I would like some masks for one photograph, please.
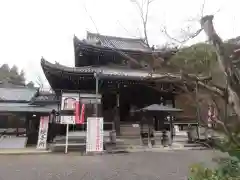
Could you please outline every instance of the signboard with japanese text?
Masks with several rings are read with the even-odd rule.
[[[75,124],[75,116],[73,116],[65,115],[67,116],[61,115],[60,122],[62,124]]]
[[[77,93],[62,93],[61,110],[70,110],[75,111],[76,102],[79,102],[79,94]],[[75,117],[74,113],[73,115],[63,115],[65,114],[61,115],[60,119],[60,123],[63,124],[75,124]]]
[[[103,128],[103,118],[101,117],[88,117],[87,120],[87,136],[86,143],[87,141],[86,148],[86,152],[99,152],[103,151],[103,137],[104,133]]]
[[[49,116],[45,116],[40,118],[39,130],[38,141],[37,145],[37,149],[46,149],[47,147],[47,142],[48,130],[49,120]]]

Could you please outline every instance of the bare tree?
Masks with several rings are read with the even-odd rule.
[[[202,88],[207,91],[211,98],[212,103],[213,103],[220,114],[221,109],[216,102],[216,99],[220,99],[225,100],[227,95],[229,100],[238,116],[240,120],[240,101],[238,91],[239,93],[239,82],[236,82],[236,77],[234,77],[233,69],[233,65],[229,62],[229,58],[226,54],[221,38],[217,35],[214,29],[212,22],[213,16],[204,16],[204,10],[206,1],[204,0],[201,8],[200,17],[194,18],[196,19],[201,20],[201,27],[196,31],[192,32],[190,27],[187,27],[187,30],[181,29],[181,33],[183,36],[182,40],[172,37],[168,32],[166,27],[163,28],[162,31],[166,36],[177,44],[180,51],[183,45],[191,39],[195,38],[203,29],[209,37],[209,41],[212,42],[215,48],[218,55],[218,61],[221,67],[223,73],[225,73],[227,78],[227,84],[229,84],[227,94],[225,89],[217,86],[211,83],[211,84],[207,83],[200,79],[196,76],[191,76],[181,67],[172,67],[180,70],[182,74],[183,79],[185,79],[189,84],[193,84],[195,82],[198,87]],[[142,21],[144,32],[145,40],[149,47],[147,28],[149,8],[149,4],[153,1],[146,1],[146,11],[144,11],[143,0],[141,5],[137,0],[132,1],[137,5]],[[231,134],[230,130],[227,126],[228,121],[226,123],[227,116],[220,115],[215,120],[215,124],[216,123],[223,127],[223,129],[230,139],[239,147],[240,144],[236,138]],[[199,100],[195,93],[190,92],[186,86],[186,84],[182,83],[180,88],[182,88],[184,92],[188,94],[191,99],[195,99],[197,105]],[[215,14],[221,10],[219,9]]]
[[[38,85],[40,90],[43,90],[44,86],[44,82],[40,75],[37,75],[37,77],[35,83]]]
[[[155,0],[141,0],[141,2],[140,2],[137,0],[131,0],[136,6],[139,12],[140,17],[142,22],[144,37],[145,43],[146,43],[148,47],[150,47],[148,37],[147,31],[147,27],[149,12],[149,8],[150,4]]]
[[[224,92],[220,89],[213,85],[206,84],[204,81],[209,78],[200,78],[195,75],[190,75],[184,70],[179,67],[173,66],[171,63],[171,68],[173,68],[178,69],[181,73],[184,80],[186,80],[190,84],[195,84],[195,82],[197,82],[199,86],[206,89],[211,92],[213,92],[221,96],[221,97],[224,96]],[[147,27],[149,12],[149,7],[151,3],[155,0],[143,0],[140,2],[137,0],[130,0],[134,3],[135,3],[139,11],[142,22],[144,33],[144,38],[147,45],[149,46],[148,36],[147,31]],[[145,68],[142,64],[141,64],[135,59],[124,52],[121,51],[116,48],[114,44],[109,41],[109,43],[113,46],[112,50],[118,53],[129,61],[138,66],[138,67]],[[188,41],[189,40],[197,36],[202,30],[202,28],[192,33],[186,33],[186,37],[187,38],[182,41],[175,39],[175,41],[182,45]],[[90,16],[85,7],[86,12],[89,16],[95,27],[96,27],[96,24],[91,16]],[[203,15],[203,11],[205,6],[205,0],[204,1],[201,10],[201,15]],[[165,33],[169,38],[174,39],[168,34],[166,30]],[[155,56],[151,56],[156,60],[159,60],[159,57]],[[162,63],[163,63],[162,58],[160,58],[161,62]],[[160,80],[156,79],[154,80],[157,82]],[[99,34],[97,27],[96,29]],[[154,67],[150,67],[153,68],[154,70]],[[107,38],[106,41],[108,41]],[[157,88],[158,87],[154,88],[157,89]],[[168,76],[170,75],[165,75]]]
[[[216,32],[213,24],[213,20],[214,16],[212,15],[207,15],[202,18],[200,22],[202,28],[205,32],[208,37],[209,40],[213,45],[218,56],[217,60],[220,66],[222,73],[224,73],[226,78],[228,96],[228,100],[238,117],[238,121],[240,121],[240,100],[239,95],[240,97],[239,90],[239,80],[236,76],[236,71],[234,66],[233,63],[228,55],[226,50],[225,49],[224,44],[222,40]]]

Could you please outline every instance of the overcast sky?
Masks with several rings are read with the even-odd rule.
[[[27,80],[35,81],[38,74],[44,77],[43,73],[40,67],[40,60],[42,56],[50,62],[56,62],[69,66],[74,66],[73,34],[80,38],[85,38],[87,30],[93,32],[98,32],[105,35],[121,36],[126,37],[139,37],[142,31],[140,20],[136,6],[129,0],[0,0],[0,64],[7,63],[11,65],[15,64],[26,72]],[[161,32],[161,27],[166,26],[174,38],[179,36],[179,30],[190,23],[191,27],[196,30],[200,27],[198,22],[187,21],[199,17],[203,0],[155,0],[150,7],[148,30],[149,38],[151,44],[160,45],[166,43],[167,39]],[[204,14],[210,14],[219,11],[216,15],[214,22],[217,30],[224,39],[234,37],[240,35],[240,16],[239,12],[240,0],[206,0]],[[194,42],[207,40],[203,32]],[[97,31],[89,16],[94,20],[98,30]]]

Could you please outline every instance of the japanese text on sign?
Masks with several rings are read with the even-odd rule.
[[[40,118],[39,131],[38,140],[37,149],[46,149],[47,147],[47,142],[48,128],[49,118],[47,115],[46,117],[42,117]]]
[[[102,118],[91,117],[87,118],[87,142],[86,151],[89,152],[99,152],[103,151],[103,118]]]

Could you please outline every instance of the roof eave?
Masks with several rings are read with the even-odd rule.
[[[100,51],[111,52],[119,52],[117,51],[122,52],[130,53],[141,54],[151,54],[155,52],[151,50],[147,51],[129,49],[119,49],[107,47],[95,45],[88,43],[78,39],[77,37],[74,37],[74,49],[76,54],[75,55],[77,54],[79,50],[78,48],[80,48],[81,50],[81,48],[86,50],[87,49],[92,49]]]

